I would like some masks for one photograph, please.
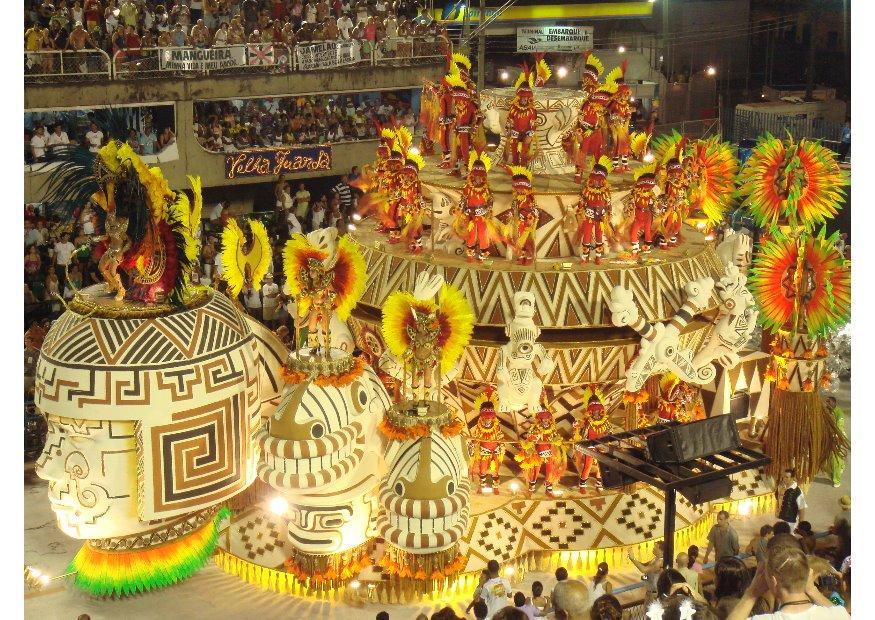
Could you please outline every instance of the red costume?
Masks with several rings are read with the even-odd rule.
[[[563,145],[569,158],[574,162],[576,169],[575,182],[581,182],[588,157],[592,156],[594,161],[598,159],[607,141],[607,126],[606,119],[607,109],[613,93],[607,85],[590,95],[580,109],[576,125],[563,139]]]
[[[561,436],[550,413],[546,411],[541,411],[536,416],[535,423],[520,444],[521,452],[514,457],[519,462],[528,486],[529,493],[533,493],[536,489],[538,477],[543,467],[547,494],[554,497],[558,496],[553,487],[560,479],[566,468],[566,454]]]
[[[583,52],[584,66],[581,76],[581,87],[584,99],[583,103],[586,103],[587,99],[598,89],[599,81],[601,75],[604,69],[600,60],[590,51]]]
[[[628,158],[630,151],[630,142],[629,127],[633,111],[631,100],[631,90],[625,82],[625,74],[628,63],[625,59],[619,68],[613,69],[607,78],[609,82],[613,81],[616,86],[616,92],[614,93],[608,108],[610,130],[612,141],[613,164],[616,172],[625,172],[629,170],[628,163]]]
[[[660,244],[661,248],[676,247],[679,243],[679,239],[683,218],[686,212],[688,203],[687,194],[687,185],[684,178],[684,174],[681,161],[676,157],[670,159],[666,165],[666,173],[665,186],[663,190],[664,197],[661,201],[664,212],[662,223],[662,238]]]
[[[595,249],[595,264],[601,264],[604,250],[604,232],[605,218],[610,216],[611,200],[611,194],[610,185],[607,180],[607,175],[611,167],[610,161],[606,156],[602,156],[594,166],[585,185],[581,189],[580,199],[577,206],[577,215],[579,223],[577,234],[581,241],[582,249],[582,262],[588,262],[593,249]]]
[[[630,238],[632,245],[632,255],[637,258],[641,250],[640,245],[640,238],[643,232],[646,245],[644,252],[648,252],[652,249],[653,235],[652,225],[657,199],[653,190],[656,184],[655,171],[655,164],[638,168],[634,174],[635,182],[630,197],[635,213],[633,222],[630,228]]]
[[[512,241],[512,248],[518,263],[523,265],[532,263],[536,255],[535,234],[538,225],[539,215],[532,189],[532,173],[526,168],[518,166],[513,166],[508,169],[511,175],[513,196],[511,208],[512,216],[510,222],[510,234]]]
[[[381,190],[385,192],[386,200],[386,209],[384,219],[384,230],[388,231],[390,244],[400,242],[401,217],[399,210],[401,198],[401,183],[400,174],[404,161],[404,157],[396,142],[391,154],[386,163],[385,172],[383,176]]]
[[[603,396],[599,390],[590,387],[584,393],[584,400],[587,404],[586,412],[581,420],[576,421],[573,426],[573,441],[578,442],[599,439],[607,433],[609,427],[608,414],[603,402]],[[578,486],[581,493],[585,488],[595,460],[591,456],[575,451],[574,460],[580,477]],[[601,475],[597,465],[594,474],[597,486],[601,487]]]
[[[460,168],[468,161],[479,112],[471,92],[460,74],[450,74],[444,78],[450,88],[442,104],[442,117],[449,133],[449,158],[446,152],[441,166],[452,168],[451,174],[461,176]]]
[[[666,374],[660,382],[660,396],[657,407],[659,423],[674,421],[684,423],[705,418],[704,408],[697,402],[695,389],[672,374]]]
[[[469,173],[461,194],[461,201],[458,207],[454,209],[454,230],[466,243],[466,256],[469,261],[483,260],[489,256],[489,249],[495,242],[503,240],[499,226],[492,214],[493,195],[488,183],[487,173],[491,165],[491,160],[485,153],[474,151],[469,156]]]
[[[505,162],[515,165],[527,166],[528,165],[537,114],[534,107],[532,87],[535,79],[534,73],[529,70],[528,66],[524,65],[523,70],[516,82],[517,93],[510,106],[505,126],[505,133],[507,141],[504,152]]]
[[[479,478],[479,493],[490,493],[499,494],[499,470],[505,453],[504,436],[497,418],[495,407],[495,390],[489,385],[475,402],[475,406],[479,405],[479,415],[477,423],[470,433],[469,449],[472,456],[470,471],[471,475]]]
[[[400,232],[401,239],[406,242],[411,253],[416,254],[422,251],[423,247],[422,237],[425,206],[423,202],[421,183],[418,176],[425,163],[420,154],[407,150],[405,157],[406,161],[399,175],[399,214],[403,225]]]

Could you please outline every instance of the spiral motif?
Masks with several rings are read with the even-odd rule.
[[[715,366],[713,364],[709,364],[696,370],[696,376],[698,380],[699,380],[701,384],[709,383],[715,379],[717,374]]]

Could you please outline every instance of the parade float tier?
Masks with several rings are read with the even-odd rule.
[[[535,174],[558,174],[574,172],[574,165],[569,160],[562,147],[562,136],[572,128],[584,99],[583,91],[558,88],[537,88],[533,89],[533,104],[536,112],[535,129],[535,137],[532,142],[532,155],[531,168]],[[481,108],[486,129],[495,134],[503,135],[508,112],[517,93],[516,87],[484,89],[480,94]],[[507,138],[503,137],[495,153],[501,156]]]
[[[114,319],[143,319],[168,315],[189,309],[194,309],[212,303],[213,294],[211,289],[205,288],[188,300],[185,307],[174,306],[167,300],[146,303],[129,299],[120,300],[107,292],[107,286],[104,282],[76,291],[72,300],[67,303],[67,307],[71,312],[91,318]]]
[[[533,266],[522,266],[500,257],[480,263],[468,263],[464,257],[430,247],[427,240],[424,254],[412,255],[405,246],[386,243],[386,237],[376,232],[372,221],[364,220],[353,234],[361,249],[367,265],[367,285],[355,315],[380,309],[393,291],[411,289],[419,272],[432,268],[451,285],[458,287],[470,302],[475,314],[475,327],[505,327],[513,317],[513,296],[516,291],[534,292],[537,309],[535,322],[544,329],[612,328],[608,303],[613,288],[619,285],[631,289],[645,321],[669,320],[684,303],[684,287],[692,281],[707,277],[719,280],[726,272],[712,244],[691,227],[684,227],[684,243],[676,248],[652,251],[642,264],[606,259],[602,265],[584,264],[572,258],[564,260],[537,260]],[[712,294],[709,304],[703,309],[705,313],[718,307],[718,299]]]

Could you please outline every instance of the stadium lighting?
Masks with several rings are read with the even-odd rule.
[[[559,66],[557,69],[557,77],[561,79],[567,76],[568,70],[565,66]]]
[[[713,76],[716,75],[716,68],[712,66],[708,66],[706,70],[706,74],[709,76]]]
[[[621,45],[620,44],[617,51],[622,54],[626,52],[626,50],[625,46]]]
[[[507,81],[509,78],[509,74],[506,70],[502,70],[500,74],[500,79],[503,81]]]
[[[289,505],[286,499],[280,496],[277,496],[271,500],[269,505],[271,512],[279,516],[283,515],[288,511]]]

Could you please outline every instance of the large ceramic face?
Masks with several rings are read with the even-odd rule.
[[[69,536],[80,539],[106,538],[134,534],[149,527],[139,519],[137,511],[136,481],[137,457],[134,423],[129,421],[94,421],[48,416],[48,432],[45,447],[36,464],[36,474],[49,482],[49,499],[60,529]]]
[[[126,536],[155,528],[155,522],[209,508],[244,490],[254,479],[258,452],[255,434],[260,424],[259,377],[255,339],[249,327],[228,299],[218,293],[203,306],[165,316],[145,319],[93,319],[68,311],[55,322],[45,340],[37,369],[35,403],[50,422],[49,440],[37,472],[50,482],[50,498],[64,532],[79,538]]]

